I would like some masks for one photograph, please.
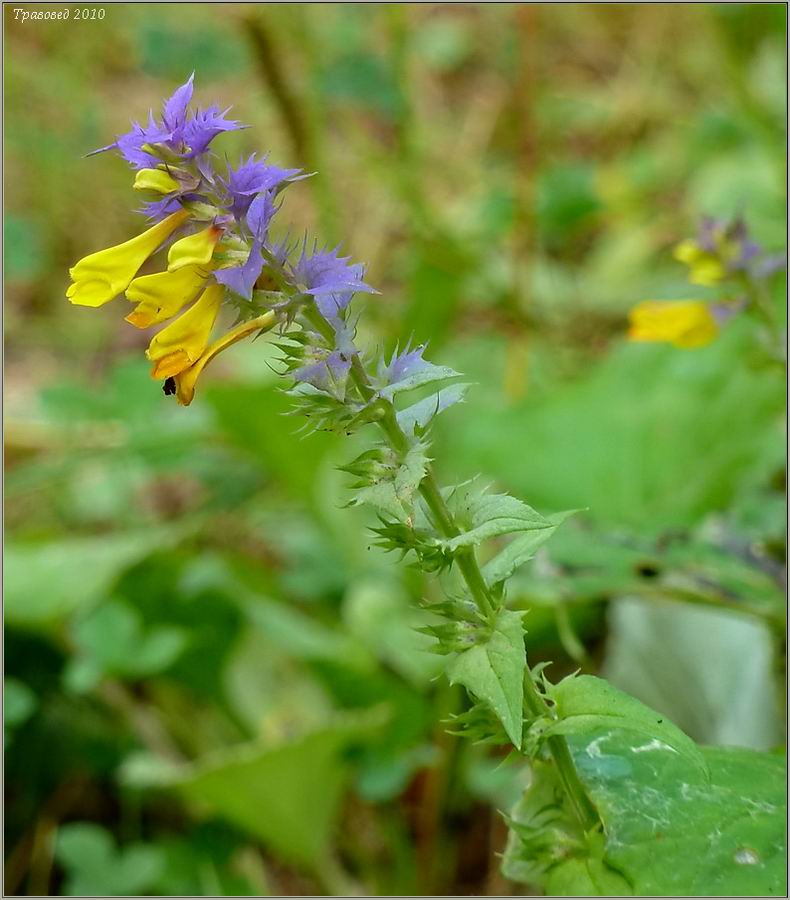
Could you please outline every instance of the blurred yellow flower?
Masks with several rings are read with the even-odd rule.
[[[156,379],[164,379],[174,376],[188,368],[198,360],[208,344],[209,338],[221,306],[225,289],[220,285],[215,284],[208,287],[197,301],[184,313],[155,335],[145,354],[154,364],[150,375]]]
[[[689,266],[689,279],[690,283],[703,286],[713,286],[724,280],[728,274],[724,261],[719,255],[703,248],[695,240],[689,239],[681,242],[674,248],[673,255],[679,261]]]
[[[141,266],[175,230],[191,216],[187,210],[180,210],[129,241],[91,254],[78,261],[69,271],[73,282],[67,290],[66,296],[72,304],[94,307],[101,306],[126,290]]]
[[[173,272],[187,265],[206,265],[211,261],[216,245],[225,230],[220,226],[212,225],[205,229],[176,241],[170,248],[168,254],[168,269]]]
[[[668,342],[679,348],[689,349],[703,346],[715,339],[720,329],[707,303],[691,300],[683,301],[644,301],[632,309],[629,314],[630,326],[628,336],[631,341],[656,342]]]
[[[166,271],[135,278],[126,290],[127,299],[138,305],[125,319],[138,328],[146,328],[169,319],[195,298],[203,287],[211,269],[189,264],[174,271]]]
[[[157,193],[166,194],[179,190],[180,186],[179,182],[168,172],[163,169],[146,168],[137,171],[133,187],[137,191],[152,191]]]
[[[192,365],[176,374],[171,382],[165,384],[165,393],[175,393],[179,405],[188,406],[194,398],[196,381],[205,367],[215,356],[235,343],[257,331],[263,331],[271,329],[276,322],[276,315],[272,310],[262,315],[238,325],[210,345]]]

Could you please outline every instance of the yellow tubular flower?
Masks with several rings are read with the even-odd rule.
[[[707,304],[700,301],[644,301],[632,309],[629,314],[630,328],[628,334],[629,340],[648,342],[668,342],[679,348],[688,349],[704,346],[714,340],[718,333],[719,327]]]
[[[139,328],[146,328],[164,321],[172,317],[196,297],[203,286],[210,270],[199,266],[192,265],[183,267],[174,272],[168,271],[142,276],[133,280],[126,291],[127,299],[139,305],[126,317],[126,321]]]
[[[148,168],[139,170],[136,174],[133,189],[140,191],[152,191],[157,193],[166,194],[178,190],[180,186],[178,181],[168,172],[162,169],[158,169]]]
[[[257,331],[265,331],[270,329],[276,324],[276,315],[272,310],[262,315],[242,323],[232,329],[208,347],[193,365],[174,376],[175,392],[178,403],[183,406],[188,406],[194,398],[196,381],[207,364],[218,354],[235,343]]]
[[[164,379],[174,376],[188,368],[199,359],[206,347],[220,308],[224,294],[224,288],[220,285],[215,284],[208,287],[197,301],[189,309],[154,336],[145,355],[154,363],[151,373],[151,378]]]
[[[138,236],[119,245],[88,255],[76,263],[69,271],[73,282],[68,289],[66,295],[72,304],[99,307],[125,291],[141,266],[173,232],[192,215],[185,209],[173,214]]]
[[[212,257],[217,243],[225,230],[219,226],[212,225],[201,231],[176,241],[170,248],[168,255],[168,270],[173,271],[188,265],[207,265]]]

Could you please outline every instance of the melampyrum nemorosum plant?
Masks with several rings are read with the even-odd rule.
[[[309,427],[347,433],[375,425],[379,440],[344,468],[353,478],[353,503],[367,503],[378,512],[377,539],[381,546],[411,557],[425,572],[435,574],[443,587],[443,600],[426,604],[436,651],[447,656],[446,676],[469,691],[472,707],[453,722],[458,733],[505,745],[530,758],[550,782],[551,821],[519,832],[523,852],[546,859],[546,839],[555,860],[600,837],[602,824],[580,777],[566,739],[582,714],[599,715],[611,706],[614,691],[597,679],[588,679],[583,690],[574,694],[564,681],[555,686],[525,658],[523,613],[507,608],[505,587],[509,576],[547,540],[568,514],[545,516],[511,496],[488,493],[474,482],[447,489],[438,485],[431,466],[431,425],[436,416],[463,398],[466,388],[455,370],[428,362],[422,345],[371,358],[358,348],[350,302],[356,293],[377,293],[366,281],[365,268],[312,241],[273,240],[271,225],[281,208],[280,194],[292,183],[308,176],[299,170],[281,168],[255,156],[219,169],[210,144],[222,133],[243,127],[216,107],[191,111],[192,77],[165,102],[160,119],[153,116],[98,152],[116,149],[135,170],[133,188],[141,195],[151,227],[124,243],[88,255],[73,266],[67,296],[73,304],[96,307],[123,295],[134,305],[125,320],[141,330],[164,324],[154,335],[145,354],[152,363],[151,375],[183,406],[192,403],[198,378],[214,357],[238,341],[272,331],[283,356],[290,396]],[[688,348],[710,341],[724,320],[749,303],[738,297],[719,310],[696,301],[641,305],[632,312],[631,339],[668,341]],[[698,241],[681,244],[677,255],[705,279],[756,279],[771,263],[755,251],[741,227],[709,223]],[[693,744],[669,723],[634,712],[634,726],[683,751]],[[482,567],[476,548],[503,535],[511,540]],[[142,265],[158,253],[163,270],[139,276]],[[225,329],[216,327],[220,318],[231,319]]]

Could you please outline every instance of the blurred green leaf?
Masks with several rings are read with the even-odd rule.
[[[322,866],[330,847],[348,771],[343,761],[343,753],[350,743],[356,742],[370,722],[350,719],[270,749],[253,745],[223,750],[171,775],[170,785],[189,802],[210,810],[261,839],[285,860],[308,869]],[[156,782],[160,787],[164,778],[158,777]]]
[[[5,607],[8,624],[29,627],[47,627],[80,610],[87,609],[106,597],[113,583],[127,567],[139,561],[154,550],[176,543],[183,530],[170,528],[99,537],[69,538],[47,542],[11,542],[6,546]]]
[[[22,681],[12,677],[5,677],[3,684],[3,714],[5,742],[7,743],[12,731],[30,718],[38,707],[38,700],[32,689]]]
[[[776,714],[780,704],[775,681],[775,663],[771,637],[763,623],[728,611],[649,601],[629,596],[614,603],[609,612],[610,627],[603,673],[614,684],[671,717],[698,741],[703,743],[742,746],[766,751],[777,745],[782,737]],[[703,655],[698,652],[700,646],[706,647]]]
[[[89,612],[74,627],[75,642],[81,654],[72,661],[80,667],[80,675],[75,684],[83,689],[94,686],[85,677],[86,673],[116,675],[132,678],[141,678],[167,669],[182,652],[190,637],[186,629],[166,626],[144,628],[140,615],[129,606],[115,599]]]
[[[245,43],[232,29],[224,28],[223,23],[205,21],[195,26],[188,18],[181,17],[178,21],[168,21],[164,17],[157,21],[148,21],[143,24],[137,35],[143,71],[164,78],[177,84],[184,82],[196,66],[196,61],[200,62],[200,75],[205,80],[245,71],[248,66],[248,52]]]
[[[164,861],[162,850],[158,846],[136,843],[117,849],[110,833],[98,825],[77,822],[61,826],[58,831],[55,851],[58,859],[68,872],[64,893],[68,896],[106,896],[133,895],[150,891],[162,870]]]
[[[470,57],[473,47],[473,35],[468,23],[450,18],[437,17],[427,20],[414,34],[412,50],[430,66],[440,71],[451,71],[461,66]]]
[[[314,478],[318,466],[338,440],[337,436],[321,433],[305,436],[298,433],[302,423],[287,415],[291,410],[291,402],[277,385],[258,387],[243,385],[225,386],[213,385],[206,395],[216,414],[219,425],[228,438],[253,458],[270,476],[283,485],[296,497],[313,500],[315,491]]]
[[[425,622],[426,614],[414,605],[397,581],[360,580],[352,585],[344,601],[343,618],[350,632],[384,664],[391,667],[415,686],[425,686],[438,675],[442,667],[442,659],[431,651],[432,639],[418,631],[419,625]]]
[[[403,312],[402,321],[408,323],[408,333],[417,345],[430,339],[434,354],[447,335],[457,314],[467,273],[474,268],[474,260],[464,250],[448,240],[434,239],[418,246],[418,252],[412,263],[407,286],[408,305]]]
[[[454,415],[464,421],[453,430],[453,451],[465,461],[464,472],[497,475],[516,496],[528,496],[536,506],[553,509],[587,506],[593,520],[648,533],[692,525],[704,514],[725,508],[757,465],[761,465],[765,447],[779,439],[780,418],[784,403],[784,386],[772,371],[749,366],[749,336],[734,322],[718,341],[697,351],[639,345],[620,346],[582,378],[515,406],[482,402],[478,392]],[[526,461],[513,447],[535,448]]]

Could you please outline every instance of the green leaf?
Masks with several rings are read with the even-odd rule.
[[[489,538],[502,534],[548,530],[550,535],[558,525],[546,518],[522,501],[508,495],[500,494],[475,494],[470,486],[465,486],[454,493],[450,501],[451,508],[464,530],[460,535],[440,542],[442,547],[450,551],[455,551],[463,547],[477,545]]]
[[[75,658],[78,668],[71,685],[84,688],[91,686],[91,681],[105,673],[133,677],[141,677],[165,670],[177,659],[187,644],[188,634],[186,629],[173,626],[161,626],[144,629],[141,617],[138,612],[126,604],[114,600],[101,605],[76,624],[74,631],[75,641],[82,655]]]
[[[704,781],[684,757],[638,741],[624,731],[614,730],[570,738],[571,748],[579,774],[604,823],[604,847],[594,841],[572,844],[572,852],[560,852],[578,832],[558,808],[553,771],[539,763],[531,786],[513,812],[513,826],[503,867],[508,876],[543,888],[548,895],[725,896],[781,896],[786,893],[785,785],[785,756],[731,748],[703,748],[702,752],[711,777]],[[541,846],[535,843],[535,813],[540,810],[562,828],[560,840]],[[617,889],[610,878],[620,875],[628,887]]]
[[[31,627],[51,625],[80,609],[89,608],[104,597],[117,577],[127,568],[154,551],[174,543],[184,534],[180,527],[92,538],[74,538],[42,543],[14,542],[6,546],[5,607],[7,620],[10,624]]]
[[[416,403],[405,408],[397,413],[397,422],[407,435],[413,434],[417,428],[424,429],[433,418],[453,404],[463,401],[469,384],[453,384],[444,388]]]
[[[558,719],[545,730],[544,734],[585,734],[605,728],[619,728],[636,732],[654,740],[646,745],[645,750],[667,751],[679,754],[706,774],[707,770],[701,751],[694,741],[667,719],[629,695],[615,688],[603,679],[587,675],[567,677],[549,689],[549,695],[553,701]]]
[[[547,516],[546,520],[551,523],[549,527],[528,531],[513,540],[498,554],[483,567],[483,574],[487,584],[491,586],[504,582],[523,564],[533,558],[535,551],[549,539],[566,519],[575,514],[575,509]]]
[[[163,868],[164,860],[161,849],[155,846],[138,843],[117,849],[111,834],[97,824],[76,822],[62,826],[58,831],[55,855],[68,873],[63,893],[68,896],[103,896],[134,895],[150,891]]]
[[[638,895],[781,895],[786,893],[786,842],[785,757],[732,748],[704,748],[702,752],[711,774],[710,783],[697,781],[679,757],[657,751],[644,752],[624,735],[605,733],[594,740],[572,745],[581,775],[603,819],[607,835],[607,860],[627,877]]]
[[[488,704],[501,721],[511,741],[517,748],[521,748],[523,716],[523,682],[526,664],[522,620],[522,613],[501,609],[488,639],[459,654],[448,666],[447,674],[451,684],[460,683],[480,700]]]
[[[162,768],[153,771],[152,786],[172,788],[188,801],[213,812],[259,838],[287,862],[310,869],[321,866],[329,849],[347,778],[347,767],[343,760],[343,753],[348,745],[358,739],[359,732],[371,725],[371,720],[349,719],[272,748],[253,744],[221,751],[194,764],[174,769]],[[138,768],[134,773],[139,779],[141,772]]]
[[[354,506],[364,503],[369,504],[378,510],[402,522],[406,522],[412,515],[415,495],[425,475],[429,461],[427,454],[427,445],[416,441],[408,451],[401,465],[394,469],[389,476],[381,478],[368,486],[359,488],[353,502]]]

